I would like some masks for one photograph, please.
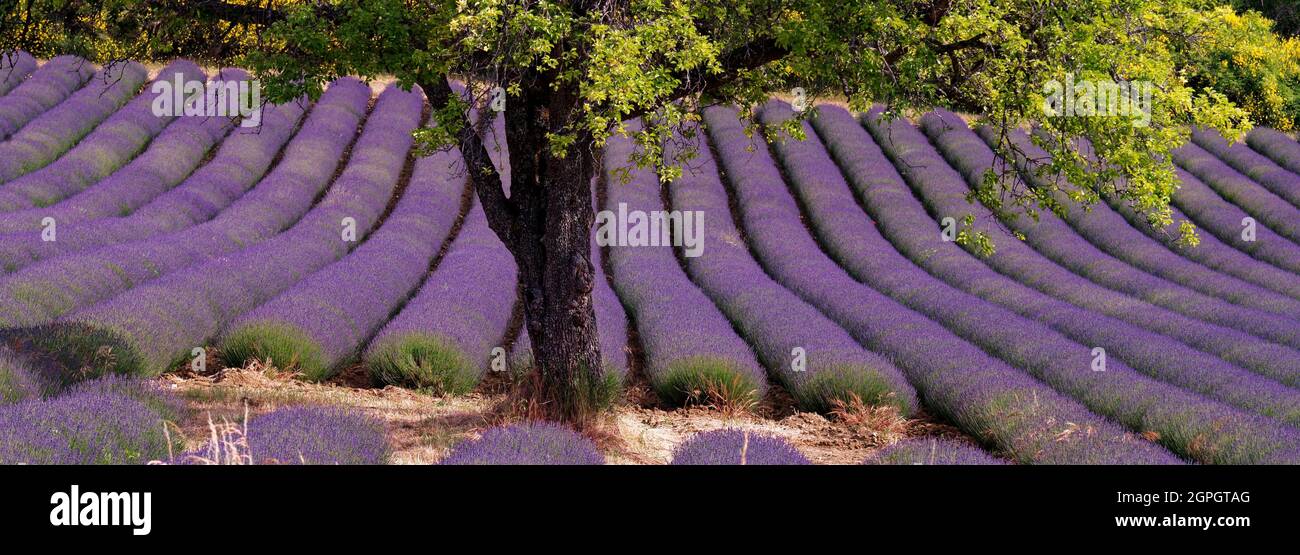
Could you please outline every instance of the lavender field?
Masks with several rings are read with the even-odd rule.
[[[101,67],[68,55],[43,61],[19,53],[0,81],[0,464],[565,464],[666,463],[677,465],[802,464],[1300,464],[1300,143],[1291,135],[1261,127],[1231,145],[1217,131],[1198,128],[1172,158],[1181,186],[1172,197],[1173,216],[1202,230],[1199,246],[1180,246],[1175,228],[1153,228],[1128,205],[1102,202],[1086,210],[1062,192],[1065,213],[1020,218],[967,199],[991,170],[1023,183],[1041,183],[1047,154],[1024,129],[1009,130],[1024,156],[1007,162],[993,154],[999,131],[944,109],[894,119],[881,106],[860,114],[829,102],[806,113],[776,98],[749,112],[715,105],[660,144],[665,156],[692,153],[681,174],[668,179],[631,161],[643,146],[623,136],[604,143],[591,194],[594,210],[591,298],[601,349],[599,393],[611,403],[615,439],[587,436],[557,424],[514,421],[484,407],[517,403],[512,391],[528,385],[533,359],[515,258],[491,227],[458,148],[420,155],[412,132],[434,120],[424,91],[340,77],[320,97],[264,106],[254,127],[236,117],[158,114],[159,83],[180,80],[237,85],[252,79],[244,70],[207,68],[183,59],[153,69],[132,62]],[[510,175],[504,117],[484,105],[475,110],[497,171]],[[950,226],[968,217],[998,245],[992,256],[953,240]],[[803,139],[775,131],[802,115]],[[663,421],[673,421],[672,434],[647,432]]]

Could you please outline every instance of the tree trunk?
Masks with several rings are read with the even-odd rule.
[[[590,185],[597,164],[594,143],[589,134],[581,134],[565,157],[553,155],[547,143],[546,133],[560,133],[565,120],[576,105],[577,97],[566,90],[552,91],[544,78],[537,84],[510,98],[503,114],[484,113],[477,128],[465,127],[458,140],[472,182],[492,228],[511,252],[517,264],[526,325],[540,379],[533,394],[547,417],[575,423],[587,422],[603,401],[601,355],[591,294],[595,277],[590,255],[590,232],[593,220]],[[491,126],[491,118],[504,116],[511,168],[510,197],[505,197],[500,176],[490,162],[483,132]],[[424,87],[435,107],[444,105],[452,92],[449,87],[431,83]]]

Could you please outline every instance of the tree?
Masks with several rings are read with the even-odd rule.
[[[103,61],[127,57],[157,59],[183,56],[253,67],[273,102],[320,93],[323,82],[340,75],[395,76],[403,86],[420,85],[436,112],[436,125],[418,132],[425,149],[458,145],[491,226],[517,260],[527,326],[552,417],[579,421],[591,413],[600,358],[590,297],[593,275],[588,249],[593,218],[588,189],[604,142],[614,134],[631,134],[641,148],[635,164],[656,167],[665,181],[680,175],[682,160],[663,160],[661,144],[709,102],[731,102],[750,110],[774,91],[841,98],[860,110],[874,102],[888,105],[892,114],[938,105],[982,115],[998,126],[1038,122],[1053,140],[1049,145],[1068,181],[1060,186],[1080,202],[1097,202],[1102,196],[1122,198],[1160,224],[1170,221],[1169,197],[1176,183],[1168,152],[1186,139],[1188,124],[1215,126],[1236,137],[1249,126],[1249,113],[1224,92],[1185,82],[1185,71],[1205,68],[1231,33],[1230,10],[1202,0],[544,0],[340,0],[307,2],[214,0],[112,0],[94,3],[10,0],[0,17],[5,29],[0,50],[23,48],[42,56],[73,51]],[[1043,117],[1048,82],[1070,79],[1144,82],[1153,86],[1149,113],[1112,117]],[[1009,203],[1032,214],[1039,209],[1061,210],[1050,191],[991,177],[974,195],[995,207]],[[484,144],[482,128],[491,117],[504,117],[512,172],[508,198]],[[505,92],[506,108],[500,115],[488,110],[476,128],[467,120],[468,105],[484,102],[496,86]],[[448,85],[449,76],[467,80],[475,98],[463,102]],[[1069,138],[1089,138],[1099,159],[1080,157]],[[1295,62],[1286,51],[1260,54],[1277,63]],[[630,133],[622,121],[643,117],[645,128]],[[987,238],[974,234],[968,239],[984,250],[994,248]],[[800,121],[790,121],[779,129],[801,137]],[[1185,238],[1194,242],[1195,229],[1185,223]],[[998,153],[1014,155],[1004,142]]]

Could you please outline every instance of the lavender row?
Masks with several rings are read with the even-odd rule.
[[[41,114],[0,145],[0,183],[8,182],[45,166],[69,150],[108,117],[131,99],[147,78],[147,70],[137,62],[126,62],[98,71],[90,82],[52,109]],[[92,165],[83,170],[100,169]]]
[[[910,415],[917,409],[916,392],[892,363],[862,348],[847,332],[769,277],[750,254],[742,236],[730,216],[729,200],[708,147],[702,147],[679,179],[669,186],[674,211],[697,211],[710,217],[700,239],[707,247],[707,255],[686,259],[688,273],[733,323],[751,345],[772,376],[792,394],[801,409],[828,413],[839,403],[865,402],[871,405],[894,406],[902,415]],[[676,157],[678,145],[687,139],[680,137],[665,144],[665,156]]]
[[[870,465],[1001,465],[1006,463],[965,442],[945,439],[922,438],[902,441],[883,449],[869,457],[864,463]]]
[[[94,73],[94,68],[89,62],[74,56],[59,56],[49,60],[33,72],[30,77],[15,86],[0,101],[0,140],[5,140],[38,116],[62,102],[90,80]]]
[[[678,446],[674,451],[671,465],[807,465],[812,464],[801,452],[780,437],[734,428],[697,433]]]
[[[37,67],[37,62],[33,56],[24,51],[14,50],[0,53],[0,98],[7,94],[25,80]]]
[[[376,232],[346,257],[309,276],[280,295],[237,320],[225,333],[219,351],[226,366],[240,367],[250,360],[271,360],[285,364],[293,363],[310,380],[326,379],[342,363],[354,356],[360,347],[418,287],[458,218],[467,183],[459,150],[452,149],[419,160],[398,204]]]
[[[1273,162],[1293,174],[1300,174],[1300,145],[1295,139],[1288,135],[1272,129],[1261,127],[1256,127],[1247,134],[1246,141],[1250,148],[1264,155]],[[1274,192],[1285,196],[1289,199],[1295,199],[1300,193],[1295,190],[1292,185],[1288,185],[1286,192],[1275,190]],[[1293,203],[1299,207],[1300,203]]]
[[[1300,349],[1300,329],[1295,320],[1275,314],[1254,310],[1201,294],[1134,268],[1104,253],[1081,237],[1066,223],[1051,211],[1040,211],[1038,218],[1020,217],[1013,213],[998,215],[1008,227],[1022,234],[1033,249],[1052,261],[1096,284],[1187,316],[1224,327],[1246,332],[1259,338]],[[937,110],[922,117],[922,127],[946,160],[963,174],[969,184],[979,183],[994,165],[994,153],[957,115]],[[957,180],[934,180],[919,188],[920,195],[933,204],[951,207],[947,202],[970,193],[969,187]],[[998,171],[1010,170],[1008,177],[1016,179],[1013,168],[1002,168]]]
[[[47,166],[12,181],[0,190],[0,213],[50,206],[95,184],[128,162],[173,121],[175,117],[154,115],[152,107],[154,101],[161,93],[146,91],[138,95],[83,138],[69,151]],[[206,76],[200,68],[191,61],[179,60],[170,64],[159,73],[158,81],[169,81],[176,77],[186,80],[203,80]]]
[[[704,111],[708,130],[719,150],[719,160],[738,200],[740,218],[758,260],[773,278],[840,324],[864,346],[891,359],[915,387],[927,407],[1019,462],[1069,464],[1103,463],[1118,464],[1172,464],[1180,461],[1167,451],[1126,432],[1122,428],[965,341],[942,326],[852,278],[823,253],[806,228],[801,215],[765,145],[747,137],[734,109],[712,108]]]
[[[39,374],[29,366],[27,362],[5,347],[0,347],[0,406],[39,397],[44,392]]]
[[[1093,410],[1141,432],[1154,431],[1162,444],[1185,457],[1203,462],[1282,462],[1300,454],[1300,432],[1277,422],[1212,401],[1141,374],[1115,357],[1107,357],[1104,371],[1096,371],[1095,345],[1080,344],[1045,325],[947,284],[901,256],[861,212],[844,212],[856,203],[843,176],[814,135],[804,141],[785,140],[775,143],[796,194],[808,211],[808,221],[832,253],[859,280],[927,316],[1017,368],[1022,369],[1061,392],[1078,399]],[[1222,388],[1215,392],[1258,410],[1282,413],[1293,421],[1300,422],[1300,392],[1238,370],[1237,375],[1256,379],[1239,389]],[[1182,369],[1199,373],[1192,375],[1152,365],[1151,371],[1185,386],[1205,388],[1198,380],[1207,373],[1190,364]],[[763,111],[764,124],[773,126],[791,117],[788,107],[770,104]],[[893,175],[897,188],[903,186],[900,176]],[[1272,396],[1261,400],[1254,395],[1263,392]],[[877,176],[888,166],[875,167]]]
[[[659,397],[672,404],[710,401],[693,398],[698,393],[713,396],[722,402],[744,404],[755,401],[764,394],[767,385],[763,370],[748,346],[735,332],[727,318],[689,279],[678,262],[670,245],[650,246],[623,246],[615,244],[607,250],[614,285],[639,333],[647,360],[646,374]],[[605,210],[625,215],[616,217],[616,222],[626,222],[630,211],[640,211],[645,219],[664,209],[659,180],[654,173],[636,168],[630,158],[635,146],[629,138],[619,137],[608,141],[605,152]],[[627,168],[630,182],[622,183],[618,168]],[[638,121],[629,127],[629,132],[636,132],[640,127]]]
[[[1300,209],[1235,170],[1219,158],[1194,143],[1188,143],[1172,151],[1176,162],[1211,188],[1221,197],[1239,207],[1276,233],[1290,240],[1293,246],[1300,246]]]
[[[475,200],[449,250],[418,292],[375,337],[366,350],[365,359],[378,382],[426,389],[441,393],[464,394],[482,379],[490,363],[491,351],[502,343],[509,325],[515,302],[516,266],[512,256],[489,227],[483,209]]]
[[[61,227],[101,218],[126,215],[180,183],[198,167],[206,155],[231,129],[233,122],[230,118],[210,117],[183,117],[162,131],[141,154],[94,186],[48,207],[38,207],[0,214],[0,233],[40,230],[44,218],[51,218]],[[234,82],[248,78],[241,70],[222,70],[221,79]],[[98,131],[83,141],[66,159],[96,139]],[[14,241],[31,237],[0,237],[0,244],[12,245]],[[123,109],[100,129],[104,129],[125,112]],[[38,174],[33,173],[19,179],[15,185]],[[42,173],[62,163],[62,160],[37,173]],[[211,86],[220,86],[221,81],[214,80]],[[240,130],[247,134],[254,130]]]
[[[1075,305],[1170,337],[1236,364],[1281,380],[1295,380],[1294,351],[1236,330],[1208,323],[1106,288],[1057,265],[998,225],[997,218],[981,205],[968,202],[965,196],[966,185],[962,175],[948,165],[920,130],[905,120],[882,122],[877,108],[864,119],[877,142],[890,156],[937,221],[944,217],[960,218],[962,214],[976,214],[975,229],[991,234],[997,245],[997,252],[983,261],[999,272],[1042,292]],[[1293,333],[1288,325],[1278,333]]]
[[[120,336],[143,359],[137,373],[153,375],[164,371],[216,335],[240,315],[269,300],[314,271],[344,256],[377,223],[398,183],[412,139],[411,132],[419,125],[423,96],[418,92],[402,91],[394,86],[382,93],[362,135],[354,147],[348,164],[322,201],[289,230],[247,248],[172,273],[99,304],[70,314],[65,320],[107,330]],[[352,228],[356,237],[349,239],[344,228]]]
[[[1256,413],[1300,425],[1300,392],[1245,370],[1159,334],[1080,308],[1040,292],[996,272],[952,242],[942,240],[928,214],[877,144],[846,111],[832,106],[821,106],[813,123],[874,221],[853,213],[854,198],[835,170],[834,162],[825,153],[791,144],[789,150],[803,150],[801,161],[820,172],[791,172],[798,195],[803,199],[828,250],[854,277],[947,324],[951,328],[1017,365],[1049,366],[1071,360],[1081,372],[1088,372],[1093,353],[1089,347],[1104,347],[1107,357],[1116,357],[1146,375]],[[984,330],[974,319],[1011,323],[1023,335],[1019,342],[1037,345],[1023,354],[996,330]],[[787,109],[763,113],[774,122],[790,115]],[[1043,324],[1034,327],[1005,311]],[[965,308],[957,312],[943,306],[950,301]],[[1046,331],[1046,325],[1074,342]],[[912,268],[913,261],[930,275]]]
[[[60,229],[57,242],[38,241],[39,233],[13,234],[7,245],[0,245],[0,265],[17,269],[45,260],[43,268],[72,265],[77,272],[96,272],[79,266],[92,257],[121,266],[132,280],[152,278],[165,272],[154,268],[164,264],[171,270],[207,257],[242,248],[281,231],[302,216],[328,184],[365,111],[371,89],[349,77],[334,83],[324,94],[296,136],[293,129],[304,114],[304,105],[296,101],[264,109],[260,128],[236,131],[224,141],[214,157],[182,182],[127,217],[102,219]],[[267,175],[281,148],[292,137],[277,166]]]
[[[317,152],[307,159],[318,166],[305,168],[318,174],[318,182],[302,181],[287,163],[277,167],[278,178],[268,178],[255,190],[216,220],[178,233],[151,237],[158,220],[166,219],[175,212],[160,210],[152,217],[143,210],[128,218],[102,220],[59,231],[58,241],[44,242],[33,239],[12,246],[13,251],[0,246],[0,260],[14,267],[25,266],[36,258],[53,258],[0,277],[0,327],[41,325],[52,321],[76,309],[88,306],[167,273],[209,258],[237,250],[277,232],[304,212],[328,180],[337,153],[347,142],[346,134],[336,140],[342,144],[334,151]],[[198,209],[220,209],[220,192],[232,199],[253,184],[274,159],[276,151],[288,139],[303,109],[293,103],[265,110],[260,133],[239,134],[227,140],[215,158],[174,191],[177,200],[188,200]],[[119,237],[124,243],[92,250],[96,239],[107,241]],[[289,211],[288,202],[293,199],[302,207],[297,213]],[[29,251],[27,246],[36,244],[61,246]],[[53,259],[65,249],[68,254]],[[287,213],[278,211],[283,204]]]
[[[1300,320],[1300,301],[1249,282],[1214,271],[1207,267],[1180,256],[1128,224],[1121,216],[1104,204],[1084,208],[1057,190],[1054,198],[1069,209],[1064,219],[1086,239],[1107,252],[1138,268],[1187,287],[1243,306],[1275,313]],[[1015,129],[1006,133],[1007,138],[1023,153],[1017,163],[1022,176],[1047,190],[1054,176],[1041,175],[1044,167],[1050,159],[1050,155],[1032,142],[1025,130]],[[994,144],[1000,133],[990,126],[982,126],[976,130],[988,144]]]
[[[484,432],[480,438],[463,442],[451,450],[447,457],[439,461],[438,465],[600,465],[606,462],[592,441],[563,426],[552,423],[524,423],[504,427],[492,428]]]
[[[1245,144],[1237,143],[1230,144],[1223,136],[1213,129],[1195,128],[1192,134],[1193,142],[1226,162],[1233,168],[1278,196],[1284,198],[1294,207],[1300,207],[1300,175],[1288,170]],[[1256,128],[1247,135],[1247,142],[1252,145],[1260,144],[1260,150],[1269,151],[1284,150],[1292,156],[1300,157],[1300,144],[1289,136],[1268,128]]]

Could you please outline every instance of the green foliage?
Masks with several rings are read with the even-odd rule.
[[[878,102],[901,114],[938,105],[980,115],[997,126],[1041,125],[1043,144],[1055,157],[1052,169],[1063,178],[1038,189],[999,173],[986,180],[972,196],[1002,211],[1061,211],[1066,208],[1053,200],[1056,189],[1086,205],[1108,196],[1128,203],[1158,226],[1172,221],[1168,201],[1177,184],[1168,152],[1187,139],[1189,125],[1212,126],[1235,138],[1256,122],[1290,130],[1300,105],[1296,86],[1300,45],[1272,34],[1270,21],[1257,13],[1240,14],[1214,0],[1095,0],[1084,2],[1045,2],[1041,0],[955,0],[940,2],[889,0],[630,0],[610,4],[567,0],[358,0],[186,3],[115,0],[93,3],[35,0],[29,17],[12,2],[0,17],[7,28],[20,29],[3,39],[0,49],[19,47],[44,55],[71,50],[101,60],[127,55],[151,60],[191,55],[205,61],[239,63],[255,70],[272,102],[320,94],[323,82],[345,74],[373,78],[391,75],[406,86],[457,76],[467,82],[479,103],[498,85],[506,91],[507,107],[560,95],[576,99],[568,113],[546,114],[541,143],[519,149],[562,157],[578,149],[598,148],[613,134],[633,135],[641,149],[634,163],[657,168],[665,181],[676,177],[691,148],[676,160],[663,160],[662,144],[682,123],[699,121],[698,109],[709,102],[732,102],[748,110],[770,96],[800,86],[810,98],[835,97],[859,109]],[[1145,83],[1152,87],[1150,111],[1139,115],[1048,115],[1044,110],[1048,83],[1065,79]],[[465,105],[435,106],[434,124],[416,134],[425,153],[454,143],[464,121]],[[1263,1],[1237,4],[1291,17],[1288,11]],[[967,233],[960,240],[990,250],[987,238]],[[1185,242],[1196,243],[1195,226],[1183,224]],[[622,121],[641,115],[645,125],[628,130]],[[999,144],[998,154],[1011,159],[1010,145]],[[1089,153],[1078,149],[1081,137],[1093,146]],[[799,122],[778,126],[795,133]]]

